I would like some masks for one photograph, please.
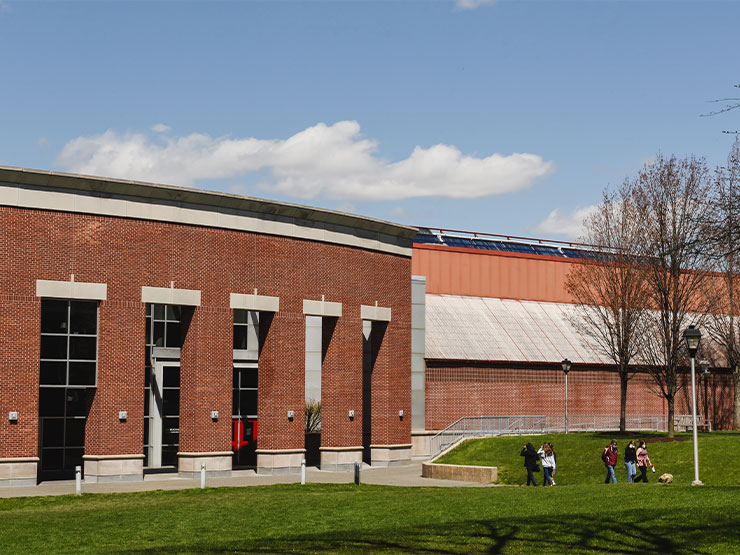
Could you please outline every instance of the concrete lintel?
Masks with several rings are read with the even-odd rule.
[[[361,305],[361,319],[363,320],[387,322],[391,322],[391,308],[385,307],[366,305]]]
[[[230,293],[230,308],[235,309],[250,310],[262,312],[279,312],[279,297],[253,294],[248,294]]]
[[[102,301],[107,299],[107,284],[103,283],[91,283],[68,281],[40,280],[36,280],[36,296],[40,297],[66,299],[89,300],[97,300]]]
[[[336,302],[332,302],[321,300],[303,300],[303,314],[307,315],[327,317],[342,317],[342,303]]]
[[[142,298],[141,302],[145,303],[190,306],[201,306],[201,290],[178,289],[173,287],[156,287],[142,286]]]

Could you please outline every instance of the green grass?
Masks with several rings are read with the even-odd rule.
[[[653,440],[667,438],[665,433],[624,434],[580,433],[576,434],[553,434],[537,436],[517,436],[490,438],[468,441],[436,461],[441,463],[497,466],[500,484],[526,484],[526,472],[520,452],[525,443],[530,442],[537,448],[545,441],[553,442],[557,455],[557,468],[555,478],[558,487],[566,485],[603,483],[606,473],[600,455],[604,447],[613,438],[619,441],[619,462],[615,469],[618,481],[626,485],[626,472],[623,462],[623,452],[629,440],[641,438],[648,440],[648,453],[656,469],[656,474],[649,473],[649,480],[654,483],[661,473],[673,474],[675,485],[688,485],[694,480],[693,459],[693,446],[690,433],[676,434],[678,441],[660,442]],[[699,446],[700,478],[706,485],[728,486],[740,484],[740,476],[737,471],[740,458],[740,433],[736,432],[699,433],[698,442]],[[542,472],[535,475],[541,485]]]
[[[691,442],[649,443],[649,450],[660,472],[671,472],[678,478],[675,484],[626,485],[622,465],[618,485],[604,485],[600,450],[613,435],[577,434],[546,436],[555,443],[558,454],[557,488],[498,487],[488,488],[404,488],[363,485],[286,485],[253,487],[34,498],[0,499],[0,553],[9,553],[309,553],[591,553],[740,553],[740,491],[737,467],[740,434],[714,433],[700,435],[703,488],[688,486],[693,476]],[[447,457],[472,464],[498,464],[503,483],[524,483],[525,476],[519,451],[524,442],[541,443],[544,437],[501,438],[469,442]],[[619,437],[622,449],[626,438]]]
[[[740,552],[740,487],[614,487],[594,485],[559,488],[401,488],[361,485],[295,485],[195,490],[0,500],[0,549],[5,553],[357,553],[588,553],[606,551],[617,553],[734,553]]]

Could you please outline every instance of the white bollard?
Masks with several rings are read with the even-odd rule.
[[[301,485],[305,485],[306,481],[306,461],[304,457],[301,461]]]
[[[203,489],[206,487],[206,467],[205,463],[201,463],[200,478],[200,488]]]
[[[75,469],[75,491],[76,495],[82,495],[81,472],[81,466],[76,466]]]

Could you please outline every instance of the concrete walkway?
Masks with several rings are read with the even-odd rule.
[[[491,487],[490,484],[433,479],[421,477],[422,461],[412,461],[410,464],[387,468],[374,468],[366,466],[361,472],[361,482],[365,484],[420,487]],[[200,488],[200,480],[179,478],[176,473],[146,475],[143,482],[82,483],[82,493],[109,493]],[[230,478],[208,478],[206,485],[210,487],[239,487],[263,485],[300,483],[300,476],[296,474],[286,475],[259,475],[253,470],[234,470]],[[75,494],[75,480],[41,482],[38,486],[0,488],[0,498],[42,496]],[[309,483],[352,483],[354,479],[354,472],[337,472],[321,471],[314,467],[307,467],[305,480]]]

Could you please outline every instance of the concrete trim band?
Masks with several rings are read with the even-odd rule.
[[[84,300],[95,300],[102,301],[107,300],[107,284],[103,283],[90,283],[70,281],[43,280],[39,279],[36,282],[36,297]]]
[[[142,286],[142,293],[141,302],[146,303],[191,306],[201,306],[201,290],[178,289],[174,288]]]

